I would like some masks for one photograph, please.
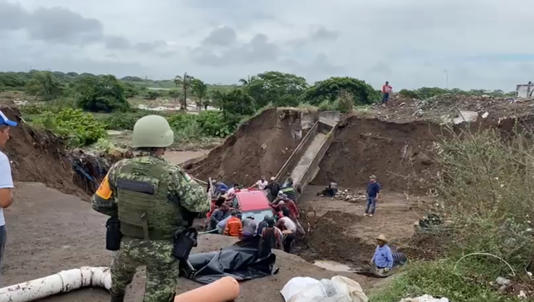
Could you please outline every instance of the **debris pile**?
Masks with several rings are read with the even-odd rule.
[[[408,98],[395,94],[386,107],[377,107],[377,115],[388,120],[404,121],[425,120],[435,121],[439,123],[453,122],[455,118],[462,117],[461,111],[467,112],[468,111],[475,113],[484,120],[489,117],[497,121],[499,118],[517,116],[528,114],[534,106],[533,101],[512,98],[496,97],[485,95],[473,96],[449,93],[440,95],[421,100]],[[469,119],[473,121],[472,115]]]
[[[354,203],[364,201],[366,201],[366,194],[360,191],[356,193],[351,192],[348,188],[343,190],[339,190],[336,194],[334,198],[340,200],[346,201]]]

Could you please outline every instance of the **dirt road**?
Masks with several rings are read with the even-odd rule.
[[[180,164],[189,160],[198,158],[203,156],[209,153],[209,150],[199,150],[197,151],[166,151],[164,155],[165,159],[174,164]]]
[[[105,216],[91,210],[90,205],[76,197],[64,194],[38,183],[16,183],[15,204],[5,211],[7,221],[8,235],[7,252],[1,287],[50,275],[61,270],[75,268],[86,265],[93,266],[108,266],[111,260],[111,252],[104,250]],[[282,301],[279,291],[290,278],[297,276],[311,276],[317,278],[327,278],[339,274],[317,267],[297,256],[277,251],[277,266],[281,269],[277,275],[241,283],[241,295],[237,301]],[[83,289],[64,295],[51,297],[43,300],[50,302],[77,301],[106,302],[110,299],[106,291],[97,289]],[[232,240],[227,237],[215,235],[201,237],[198,251],[211,251],[232,244]],[[127,291],[126,301],[142,301],[144,278],[143,269],[140,269]],[[182,278],[179,280],[178,293],[200,286],[196,283]],[[364,289],[371,285],[368,278],[349,273],[339,273],[360,282]]]

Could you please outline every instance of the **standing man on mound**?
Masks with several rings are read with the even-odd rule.
[[[380,186],[376,180],[376,176],[372,175],[368,178],[370,178],[367,189],[367,204],[364,216],[370,215],[368,216],[372,217],[375,213],[376,207],[376,202],[378,199],[380,191]]]
[[[144,302],[173,301],[179,273],[179,260],[173,256],[173,248],[181,234],[192,225],[193,218],[200,213],[209,211],[210,203],[204,189],[178,167],[170,164],[162,157],[167,147],[174,142],[174,134],[165,118],[157,115],[149,115],[137,120],[133,130],[133,146],[145,155],[122,160],[113,165],[92,198],[92,208],[111,217],[107,222],[108,231],[106,241],[107,249],[118,250],[114,256],[111,268],[112,283],[111,292],[111,302],[123,302],[126,287],[132,280],[138,266],[146,265],[146,281]],[[120,232],[113,231],[120,228]]]

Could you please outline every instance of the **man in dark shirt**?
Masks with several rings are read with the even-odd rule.
[[[277,196],[280,189],[280,186],[276,181],[275,177],[271,177],[270,181],[266,187],[265,188],[269,194],[268,195],[268,200],[272,202]]]
[[[367,187],[367,194],[368,198],[367,201],[367,205],[364,216],[370,215],[368,216],[372,217],[374,215],[376,207],[376,202],[378,199],[380,190],[380,186],[377,182],[376,180],[376,176],[372,175],[371,174],[370,179],[370,180]]]

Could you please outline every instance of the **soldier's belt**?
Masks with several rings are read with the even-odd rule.
[[[152,229],[148,230],[148,234],[145,233],[142,227],[137,226],[121,222],[121,233],[125,236],[139,239],[152,240],[173,240],[174,232],[163,231],[159,230],[154,230]],[[145,236],[148,235],[148,238]]]

